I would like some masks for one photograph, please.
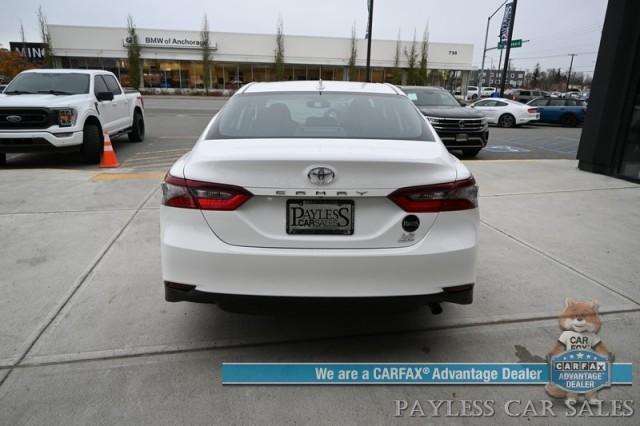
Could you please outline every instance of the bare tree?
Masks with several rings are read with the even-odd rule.
[[[208,95],[211,82],[211,55],[212,57],[210,42],[210,38],[209,27],[207,15],[205,12],[203,20],[201,35],[202,62],[203,66],[203,83],[206,95]]]
[[[283,21],[281,16],[279,16],[277,24],[276,35],[275,63],[275,76],[277,80],[284,80],[285,73],[284,52],[284,40],[283,25]]]
[[[429,26],[427,22],[424,30],[421,44],[420,49],[420,54],[419,71],[418,80],[421,85],[427,85],[428,72],[427,70],[428,60],[429,32]]]
[[[401,76],[400,61],[400,46],[401,40],[400,42],[401,35],[400,28],[399,28],[396,42],[394,58],[393,78],[392,81],[395,84],[401,84],[401,80],[402,80]]]
[[[127,37],[128,69],[129,84],[136,89],[140,87],[141,83],[141,72],[140,51],[140,47],[137,34],[132,16],[129,14],[127,18],[128,38]]]
[[[356,37],[356,26],[355,21],[352,26],[351,39],[350,52],[350,56],[348,64],[349,80],[354,81],[357,79],[356,76],[357,42]]]
[[[22,19],[19,19],[19,27],[21,39],[23,54],[25,53],[26,45],[26,39]]]
[[[46,16],[43,11],[41,4],[38,9],[37,14],[42,43],[44,44],[44,48],[45,62],[46,66],[52,68],[54,65],[54,59],[52,54],[50,37],[48,31],[48,25]]]
[[[407,73],[407,84],[414,85],[418,83],[418,74],[417,70],[418,56],[416,45],[416,32],[414,28],[413,40],[409,50],[404,49],[404,54],[407,59],[407,66],[408,64]]]

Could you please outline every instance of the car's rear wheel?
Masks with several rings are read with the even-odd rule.
[[[129,141],[134,142],[140,142],[144,140],[145,134],[145,126],[144,119],[142,115],[138,110],[134,114],[132,128],[131,132],[129,132],[128,137]]]
[[[563,126],[574,127],[577,125],[577,119],[575,115],[571,114],[566,114],[562,116],[560,121]]]
[[[102,141],[100,129],[96,124],[86,124],[83,131],[83,143],[81,149],[82,158],[85,163],[92,164],[99,163],[102,151]]]
[[[469,158],[476,157],[481,150],[483,148],[468,148],[462,150],[463,156]]]
[[[504,114],[499,118],[498,123],[500,127],[507,128],[511,128],[515,126],[516,122],[516,121],[513,115],[509,114]]]

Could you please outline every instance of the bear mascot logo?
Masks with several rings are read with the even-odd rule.
[[[614,358],[598,335],[601,327],[601,320],[599,315],[597,302],[577,301],[567,298],[563,310],[560,315],[559,322],[560,327],[563,331],[552,349],[546,357],[550,361],[553,356],[569,351],[576,350],[593,351],[605,356],[612,362]],[[555,398],[564,398],[568,401],[577,402],[578,395],[564,390],[549,382],[545,387],[547,394]],[[598,403],[597,391],[586,393],[584,399],[590,403]]]

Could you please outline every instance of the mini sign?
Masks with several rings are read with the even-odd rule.
[[[44,60],[45,56],[45,43],[21,42],[10,42],[10,50],[18,52],[30,62],[35,62]]]

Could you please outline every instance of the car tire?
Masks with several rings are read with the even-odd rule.
[[[469,158],[476,157],[481,150],[483,148],[470,148],[466,149],[463,149],[462,152],[463,156]]]
[[[575,115],[571,114],[566,114],[561,117],[560,122],[563,126],[571,127],[575,127],[578,123],[577,117]]]
[[[473,94],[471,97],[472,100],[474,100],[478,99],[478,95],[477,94]]]
[[[128,138],[130,142],[143,142],[145,135],[145,126],[144,119],[142,115],[139,111],[135,111],[134,114],[132,126],[132,130],[128,134]]]
[[[516,125],[516,121],[514,116],[510,114],[504,114],[499,118],[498,123],[498,125],[503,128],[511,128],[515,126]]]
[[[99,126],[92,124],[85,124],[83,131],[83,142],[81,148],[81,154],[83,161],[88,164],[99,164],[103,148],[102,145],[102,137]]]
[[[5,166],[7,163],[7,154],[5,153],[0,153],[0,166]]]

